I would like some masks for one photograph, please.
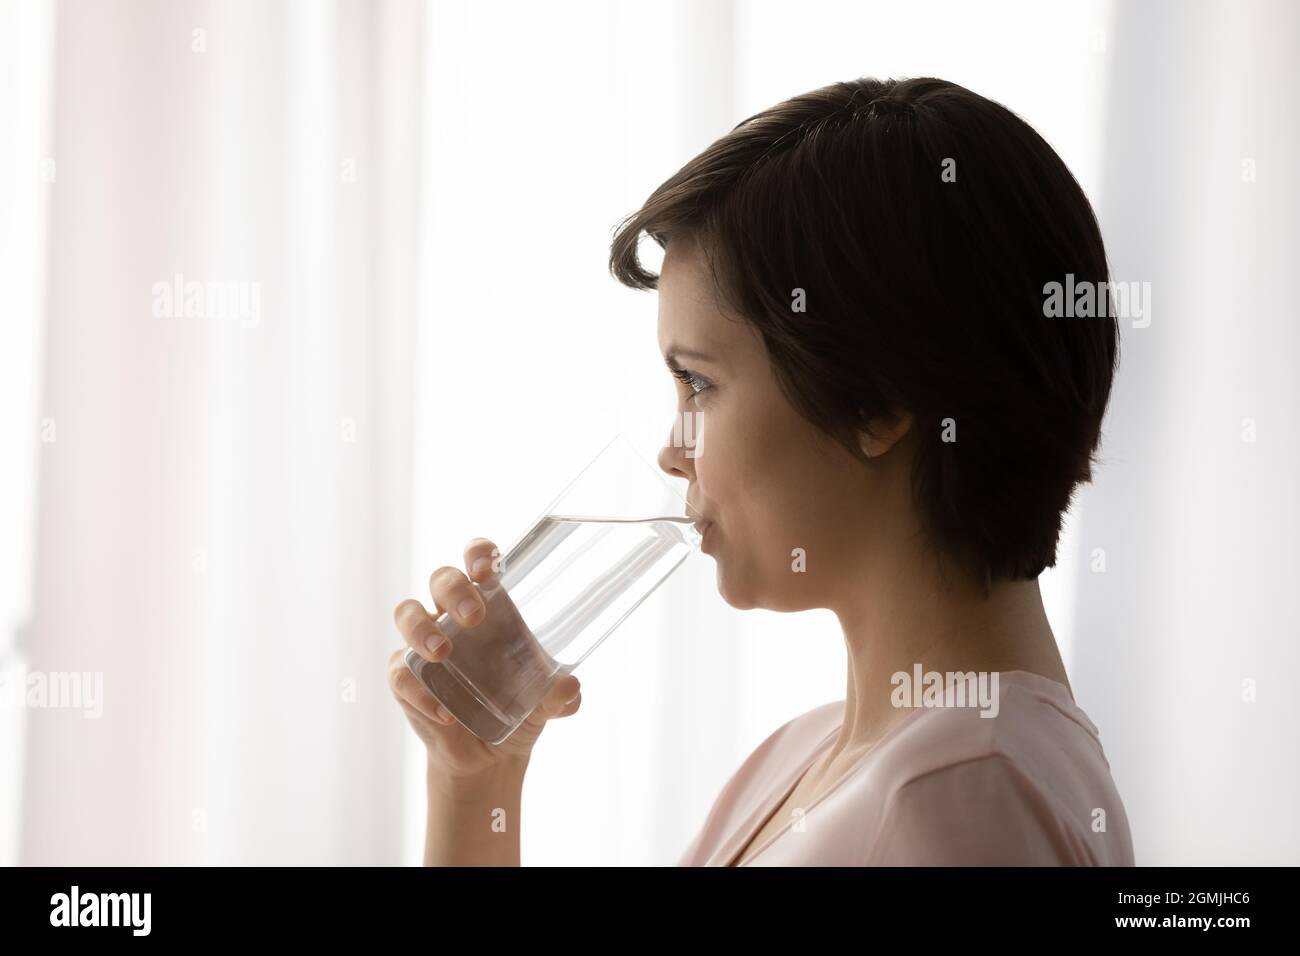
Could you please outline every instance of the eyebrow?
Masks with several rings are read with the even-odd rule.
[[[682,348],[675,346],[671,346],[665,354],[665,362],[670,368],[680,364],[679,359],[683,357],[689,357],[706,362],[716,364],[715,359],[706,353],[691,349]]]

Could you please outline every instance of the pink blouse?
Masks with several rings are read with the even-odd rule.
[[[1074,702],[1066,685],[1025,671],[1000,672],[997,715],[985,718],[976,707],[917,707],[894,726],[862,759],[806,808],[794,808],[791,821],[767,839],[746,866],[985,865],[1135,865],[1128,822],[1095,726]],[[745,843],[768,821],[816,761],[834,742],[842,724],[844,700],[824,704],[785,723],[764,740],[731,776],[678,866],[732,866]]]

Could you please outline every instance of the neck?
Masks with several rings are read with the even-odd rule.
[[[837,743],[826,758],[827,766],[839,756],[849,760],[865,752],[911,711],[891,705],[892,676],[900,671],[911,675],[917,664],[926,672],[1024,670],[1069,685],[1043,604],[1037,579],[994,582],[988,594],[963,577],[944,582],[932,559],[920,553],[872,570],[870,588],[845,588],[857,599],[834,609],[843,630],[848,659],[844,721]]]

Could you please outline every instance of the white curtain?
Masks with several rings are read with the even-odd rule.
[[[102,716],[28,707],[19,860],[27,864],[380,863],[399,855],[401,718],[389,698],[384,674],[394,587],[407,565],[418,217],[420,10],[416,4],[124,2],[60,4],[56,15],[51,153],[58,173],[48,192],[43,385],[38,415],[55,429],[55,439],[40,445],[33,612],[19,642],[27,669],[103,674]],[[183,287],[185,302],[168,303],[162,288]]]
[[[1300,254],[1300,142],[1295,117],[1300,114],[1300,7],[1279,1],[1120,4],[1114,15],[1100,215],[1116,278],[1151,282],[1150,325],[1123,328],[1122,365],[1105,434],[1105,464],[1086,501],[1079,543],[1076,634],[1070,673],[1091,699],[1131,824],[1139,864],[1296,864],[1300,859],[1300,700],[1293,687],[1300,661],[1297,541],[1300,537],[1298,436],[1300,327],[1293,280]]]
[[[0,1],[0,176],[0,289],[4,289],[6,348],[0,348],[0,428],[4,436],[4,466],[0,470],[0,677],[8,689],[25,669],[18,631],[30,619],[33,571],[32,552],[35,539],[36,463],[41,434],[49,432],[41,423],[40,369],[43,339],[44,256],[47,224],[46,200],[56,172],[51,150],[53,3]],[[21,831],[21,800],[26,730],[26,708],[0,705],[0,865],[16,864]],[[0,700],[10,702],[12,690],[0,692]]]

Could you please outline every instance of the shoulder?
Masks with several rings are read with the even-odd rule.
[[[754,748],[732,773],[723,795],[752,784],[766,782],[766,778],[792,772],[794,766],[809,756],[813,748],[839,727],[842,721],[844,701],[838,700],[817,706],[790,719],[776,728]]]
[[[920,717],[880,755],[882,776],[888,781],[877,836],[868,853],[873,863],[915,865],[1133,865],[1127,819],[1096,729],[1063,685],[1034,675],[1016,672],[999,688],[997,713],[987,718],[973,708],[938,709]]]
[[[1043,865],[1076,863],[1073,845],[1054,808],[1044,802],[1041,794],[1011,759],[996,753],[939,768],[905,781],[892,792],[885,806],[877,839],[869,851],[870,862],[877,865]]]
[[[792,718],[778,727],[756,747],[743,766],[766,760],[780,760],[787,757],[801,759],[808,756],[810,749],[840,727],[843,719],[844,700],[837,700],[820,705]]]
[[[803,762],[807,760],[816,746],[839,727],[842,721],[844,701],[838,700],[817,706],[786,721],[767,735],[732,772],[710,808],[703,825],[683,854],[678,865],[699,865],[709,858],[717,847],[790,777]]]
[[[808,758],[816,745],[837,729],[842,722],[844,701],[840,700],[820,705],[794,717],[779,726],[756,746],[731,775],[719,798],[738,798],[748,792],[769,796],[773,782],[782,776],[792,773],[797,765]]]

